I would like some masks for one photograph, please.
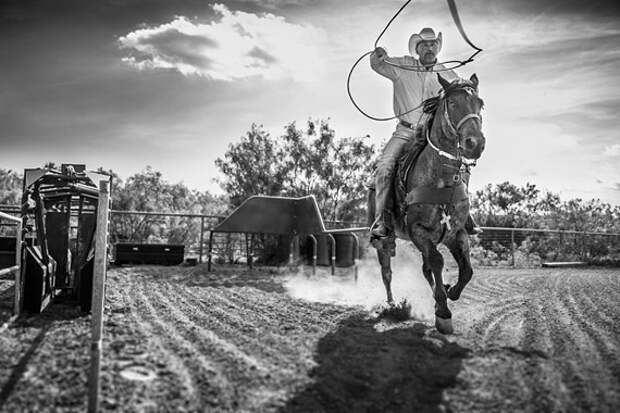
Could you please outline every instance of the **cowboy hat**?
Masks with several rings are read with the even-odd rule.
[[[436,41],[438,44],[438,54],[441,49],[442,45],[442,35],[441,31],[436,37],[434,30],[430,28],[423,28],[419,34],[415,33],[410,37],[409,42],[409,51],[412,56],[416,54],[416,50],[417,46],[420,41]]]

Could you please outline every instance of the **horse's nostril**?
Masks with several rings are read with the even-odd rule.
[[[473,150],[476,146],[476,141],[472,138],[466,138],[465,141],[465,148],[468,150]]]

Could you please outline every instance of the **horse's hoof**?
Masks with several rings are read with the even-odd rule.
[[[448,298],[453,301],[457,301],[460,297],[460,294],[456,294],[455,292],[455,288],[449,284],[444,284],[444,289],[446,292]]]
[[[436,316],[435,319],[435,324],[438,331],[443,334],[452,334],[454,330],[453,327],[451,318],[446,319]]]

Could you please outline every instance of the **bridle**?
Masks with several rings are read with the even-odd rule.
[[[445,92],[441,99],[442,100],[444,110],[443,115],[445,122],[441,122],[442,132],[448,137],[454,137],[456,142],[456,155],[454,155],[441,149],[430,140],[430,127],[426,137],[428,143],[431,148],[436,151],[439,155],[451,160],[460,162],[468,167],[475,166],[476,164],[476,160],[462,156],[462,152],[463,148],[462,144],[463,136],[460,131],[463,125],[468,121],[472,119],[477,119],[482,124],[482,117],[477,113],[470,113],[463,116],[455,126],[454,125],[449,115],[447,100],[448,93],[458,90],[465,90],[468,94],[477,96],[476,90],[470,86],[461,86]],[[450,131],[446,131],[444,125],[447,125]]]

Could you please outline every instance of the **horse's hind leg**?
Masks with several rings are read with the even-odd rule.
[[[381,267],[381,273],[383,282],[386,290],[387,296],[387,301],[390,306],[394,304],[391,288],[392,273],[391,266],[391,255],[389,251],[384,249],[377,249],[377,253],[379,262]]]
[[[447,297],[454,301],[458,300],[464,288],[471,279],[473,274],[469,253],[469,241],[468,236],[465,230],[461,229],[457,234],[454,240],[446,244],[456,261],[459,267],[458,282],[453,286],[447,288]]]

